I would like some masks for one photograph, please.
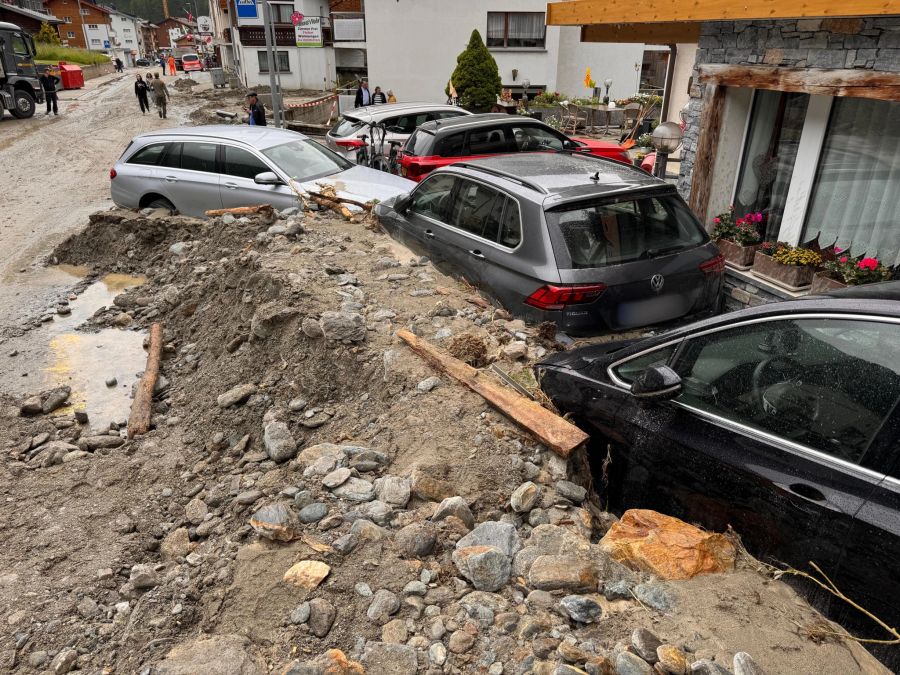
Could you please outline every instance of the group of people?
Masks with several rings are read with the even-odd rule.
[[[150,111],[149,96],[152,92],[154,102],[160,118],[167,119],[167,103],[169,96],[168,90],[164,82],[160,77],[159,73],[148,72],[146,80],[144,80],[141,74],[137,74],[134,86],[135,95],[137,96],[142,114],[145,114]]]
[[[168,71],[169,75],[173,76],[177,74],[176,61],[174,55],[169,55],[168,59],[164,56],[159,56],[159,63],[163,73],[165,76],[167,66],[168,64]]]
[[[383,93],[380,86],[376,86],[374,92],[370,92],[369,88],[369,84],[367,80],[362,80],[359,87],[356,92],[354,106],[357,107],[398,102],[392,90],[388,90],[387,94]]]

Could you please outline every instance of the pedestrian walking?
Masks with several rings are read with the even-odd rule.
[[[154,99],[158,109],[159,117],[165,119],[167,116],[167,100],[169,97],[169,93],[163,80],[161,80],[158,73],[156,73],[150,86],[154,95]]]
[[[380,86],[376,86],[374,92],[372,96],[372,104],[383,104],[387,103],[387,99],[386,95],[382,91]]]
[[[176,69],[176,64],[174,56],[170,55],[168,59],[169,73],[170,76],[173,76],[177,74]]]
[[[50,68],[46,67],[39,79],[43,90],[46,103],[46,115],[50,115],[52,109],[53,115],[58,115],[58,97],[56,87],[61,80],[53,75]]]
[[[166,66],[166,62],[165,57],[161,55],[159,58],[159,64],[163,72],[164,74],[165,72]]]
[[[397,103],[397,100],[392,90],[388,90],[387,95],[387,102],[390,103]]]
[[[245,109],[248,113],[248,124],[252,126],[266,126],[265,108],[259,101],[256,92],[250,92],[247,96],[248,105]]]
[[[137,96],[142,114],[146,114],[149,110],[148,89],[148,84],[143,80],[141,74],[136,74],[136,81],[134,87],[136,96]]]
[[[356,108],[366,106],[372,104],[372,99],[367,80],[362,80],[360,86],[356,91],[354,107]]]
[[[115,60],[115,68],[116,72],[121,73],[123,72],[124,68],[123,62],[120,58],[116,57]]]
[[[153,71],[148,71],[146,75],[145,83],[148,91],[148,97],[152,93],[151,88],[152,83],[154,78],[154,74]],[[154,106],[156,105],[154,99]]]

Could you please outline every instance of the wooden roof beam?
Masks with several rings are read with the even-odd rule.
[[[677,23],[642,23],[598,24],[584,25],[581,29],[581,42],[609,43],[636,43],[670,45],[668,44],[697,43],[700,35],[701,23],[697,22],[681,22]]]
[[[547,6],[547,25],[573,25],[717,21],[762,19],[854,17],[900,15],[900,2],[896,0],[846,0],[840,3],[829,0],[744,0],[737,2],[730,0],[697,0],[687,3],[682,0],[574,0],[563,2],[549,2]]]

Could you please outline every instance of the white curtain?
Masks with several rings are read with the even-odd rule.
[[[505,13],[499,12],[489,12],[487,26],[487,40],[486,44],[489,46],[503,46],[505,41]]]
[[[545,26],[545,14],[538,12],[517,12],[509,14],[509,46],[543,46]]]
[[[834,101],[828,129],[807,214],[802,240],[810,240],[820,233],[820,244],[827,245],[836,239],[839,247],[851,249],[853,255],[865,254],[877,258],[889,266],[900,263],[900,134],[900,103],[856,98],[839,98]]]

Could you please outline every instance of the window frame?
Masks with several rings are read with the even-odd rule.
[[[546,43],[547,37],[547,33],[546,12],[526,11],[488,11],[486,16],[485,35],[485,44],[489,50],[528,51],[547,51]],[[509,46],[509,41],[510,15],[523,15],[525,14],[543,15],[543,24],[544,28],[541,46],[528,47],[522,46]],[[488,45],[488,33],[489,17],[493,14],[503,15],[504,28],[503,45]]]
[[[457,182],[459,178],[458,174],[448,173],[440,173],[436,174],[432,173],[420,182],[411,193],[411,198],[409,212],[420,218],[424,218],[434,223],[438,224],[447,225],[444,221],[438,219],[433,216],[417,211],[412,210],[416,195],[420,191],[431,182],[435,182],[442,178],[448,178],[453,181],[450,191],[451,202],[457,189]],[[445,213],[441,217],[447,217],[450,215]]]
[[[505,253],[513,253],[523,246],[525,238],[525,234],[521,216],[522,210],[519,199],[506,190],[498,186],[468,175],[453,174],[455,182],[451,195],[451,202],[456,200],[460,188],[465,180],[485,187],[507,198],[500,216],[500,227],[498,227],[497,240],[490,240],[444,221],[438,221],[432,218],[436,223],[454,232],[485,244],[492,246]],[[503,221],[510,203],[514,203],[519,215],[519,222],[520,238],[518,244],[511,248],[500,243],[499,239]],[[440,175],[449,175],[445,173]]]
[[[248,148],[229,143],[220,143],[219,148],[218,160],[219,174],[224,177],[227,177],[253,181],[255,179],[233,174],[227,172],[228,161],[227,158],[227,152],[229,148],[248,153],[266,167],[266,171],[275,173],[281,177],[269,163],[266,159]]]
[[[276,67],[275,73],[291,74],[289,50],[281,50],[275,49]],[[260,74],[268,74],[271,72],[268,65],[267,55],[267,51],[263,49],[264,50],[257,50],[257,63]],[[278,67],[279,58],[283,54],[287,62],[287,69],[283,70]],[[266,59],[266,69],[263,71],[261,61],[262,57]]]

